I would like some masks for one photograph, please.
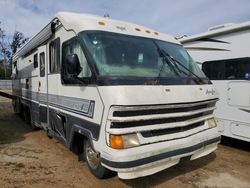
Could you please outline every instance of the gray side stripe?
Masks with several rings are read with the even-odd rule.
[[[55,107],[62,108],[66,110],[68,110],[72,112],[76,112],[79,114],[89,117],[93,118],[95,103],[95,101],[86,99],[75,98],[73,97],[69,97],[57,95],[48,94],[48,104]],[[27,90],[22,90],[22,96],[28,99],[36,101],[46,105],[47,103],[47,94],[43,93],[34,92]]]

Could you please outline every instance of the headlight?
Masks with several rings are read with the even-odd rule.
[[[123,149],[139,146],[140,144],[138,139],[137,134],[133,133],[135,134],[118,135],[114,135],[110,134],[109,139],[109,143],[111,148],[118,149]]]
[[[214,118],[210,118],[212,119],[208,119],[208,122],[209,128],[213,128],[217,126],[217,124]]]

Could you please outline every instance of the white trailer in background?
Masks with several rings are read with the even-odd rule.
[[[206,33],[181,38],[180,41],[188,51],[197,63],[201,66],[203,71],[206,75],[214,84],[219,94],[220,99],[216,106],[215,115],[219,128],[220,133],[224,136],[230,137],[249,142],[250,140],[250,61],[250,22],[238,24],[226,24],[210,28]]]
[[[91,172],[99,178],[104,178],[110,170],[118,172],[119,177],[127,179],[149,175],[157,172],[179,163],[182,158],[193,160],[213,152],[217,147],[220,139],[213,113],[218,96],[214,91],[213,86],[180,43],[175,38],[135,24],[90,15],[61,12],[56,15],[51,22],[15,54],[13,66],[13,92],[16,97],[13,101],[13,105],[16,112],[23,114],[24,119],[34,127],[40,127],[46,130],[49,136],[56,138],[67,147],[79,155],[79,159],[85,159]]]

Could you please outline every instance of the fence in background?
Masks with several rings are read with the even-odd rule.
[[[8,89],[6,90],[12,89],[12,80],[0,80],[0,90],[5,90]]]

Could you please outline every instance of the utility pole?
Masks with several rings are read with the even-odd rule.
[[[7,75],[6,67],[6,63],[7,65],[6,61],[6,57],[5,50],[4,48],[4,54],[3,52],[4,59],[3,63],[4,69],[4,79],[6,79],[6,73]]]
[[[6,67],[7,63],[6,52],[7,52],[7,48],[5,47],[5,43],[4,39],[5,37],[4,30],[0,28],[0,52],[1,52],[4,59],[3,61],[4,73],[4,79],[6,79],[7,73]],[[1,21],[0,23],[1,25]]]
[[[3,57],[3,61],[4,75],[4,79],[6,79],[6,71],[7,73],[6,68],[6,59],[7,61],[6,56],[6,48],[4,46],[4,34],[2,30],[0,30],[1,34],[0,32],[0,52],[1,52]]]

